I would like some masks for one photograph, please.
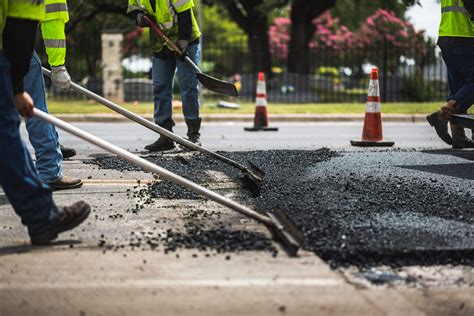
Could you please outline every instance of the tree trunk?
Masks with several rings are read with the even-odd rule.
[[[293,0],[291,8],[291,36],[289,48],[289,53],[287,63],[289,73],[295,73],[306,74],[311,72],[310,65],[310,52],[308,46],[312,38],[315,31],[315,27],[312,22],[313,19],[321,14],[328,9],[335,5],[336,0],[317,1],[297,0]]]
[[[271,73],[271,56],[269,48],[268,29],[268,14],[262,10],[258,10],[258,6],[263,2],[260,0],[247,0],[238,2],[240,5],[233,1],[227,3],[226,8],[230,16],[248,36],[248,43],[251,56],[252,72],[257,72],[262,71],[266,73]]]
[[[252,67],[252,71],[255,73],[262,71],[266,73],[271,73],[271,57],[269,47],[269,42],[268,37],[267,28],[254,27],[249,31],[251,31],[248,35],[248,43],[251,55]],[[265,23],[266,26],[266,20]]]

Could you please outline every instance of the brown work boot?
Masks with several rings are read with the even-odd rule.
[[[474,141],[468,138],[465,133],[465,129],[462,126],[451,124],[450,123],[453,141],[452,146],[454,149],[473,148],[474,148]]]
[[[449,145],[452,145],[452,139],[448,132],[448,120],[443,114],[441,110],[434,112],[427,116],[426,115],[426,120],[428,121],[430,125],[434,127],[438,136],[446,143]]]
[[[56,222],[51,229],[42,233],[38,233],[30,234],[30,238],[31,244],[36,245],[43,245],[47,244],[58,237],[58,234],[65,231],[70,230],[81,224],[89,215],[91,209],[89,205],[83,201],[79,201],[70,206],[64,207],[61,209]]]
[[[54,182],[48,184],[50,187],[52,191],[62,190],[73,189],[81,187],[83,183],[81,179],[74,178],[66,176],[62,176],[60,179]]]
[[[175,148],[175,146],[174,142],[170,139],[162,135],[161,135],[158,140],[153,143],[146,146],[145,145],[145,150],[151,151],[152,152],[156,152],[170,150]],[[170,118],[171,119],[167,119],[164,123],[158,125],[165,129],[171,132],[173,132],[172,128],[175,124],[173,120]]]
[[[445,119],[450,120],[451,119],[453,114],[461,114],[462,110],[455,100],[449,100],[446,104],[446,105],[441,107],[441,114]]]

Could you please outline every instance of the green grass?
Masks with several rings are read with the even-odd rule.
[[[292,104],[270,103],[268,107],[269,114],[363,114],[365,111],[365,104],[359,103],[333,103],[311,104]],[[49,100],[48,106],[51,113],[60,114],[86,114],[109,113],[115,113],[104,106],[91,101],[67,101]],[[391,114],[424,114],[432,112],[438,109],[442,104],[441,100],[440,102],[421,103],[388,103],[382,104],[382,113]],[[241,107],[237,110],[217,108],[217,101],[213,102],[204,102],[201,111],[202,114],[254,114],[255,106],[254,102],[239,102]],[[120,105],[138,114],[153,114],[153,107],[152,103],[141,103],[137,104],[127,103],[121,103]],[[173,112],[182,112],[179,108]]]

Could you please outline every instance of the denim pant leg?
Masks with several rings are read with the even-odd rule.
[[[474,50],[470,47],[457,47],[451,48],[442,48],[443,59],[445,62],[448,69],[448,80],[450,91],[450,95],[447,100],[455,100],[467,111],[474,102]]]
[[[60,148],[57,131],[53,125],[49,124],[36,117],[31,117],[26,119],[26,128],[28,132],[29,139],[35,151],[36,161],[36,167],[39,173],[41,180],[45,183],[49,183],[54,182],[60,179],[62,175],[62,162],[63,158]],[[45,85],[39,58],[35,53],[32,58],[29,71],[24,80],[26,90],[31,96],[35,104],[35,108],[48,112],[45,93]]]
[[[182,102],[182,106],[184,117],[191,120],[198,119],[200,107],[199,100],[199,84],[194,70],[191,66],[181,59],[177,58],[177,70],[178,80]],[[189,46],[188,55],[193,62],[198,65],[200,61],[201,55],[200,44],[199,43]]]
[[[168,119],[172,117],[172,102],[173,84],[173,80],[176,69],[176,63],[174,57],[160,58],[153,56],[152,74],[154,103],[154,120],[156,124],[160,125]]]
[[[0,157],[0,183],[8,199],[12,205],[15,211],[21,218],[23,224],[27,226],[30,233],[38,232],[42,232],[50,228],[52,223],[57,219],[58,213],[58,209],[53,200],[51,191],[43,185],[41,181],[26,147],[20,138],[19,127],[20,123],[19,114],[15,106],[11,100],[12,92],[8,61],[0,51],[0,147],[2,150]]]

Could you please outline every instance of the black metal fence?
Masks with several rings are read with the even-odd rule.
[[[370,69],[379,67],[379,83],[383,102],[414,102],[435,101],[444,99],[448,92],[447,81],[447,72],[439,51],[435,46],[417,47],[395,47],[386,42],[383,46],[368,49],[354,48],[339,50],[319,50],[310,54],[309,67],[306,74],[287,73],[285,60],[274,57],[272,61],[272,73],[266,73],[267,95],[270,102],[293,103],[361,102],[366,100]],[[252,70],[251,56],[245,47],[224,47],[204,45],[201,67],[204,71],[218,78],[224,79],[237,83],[241,100],[254,100],[256,84],[258,73]],[[68,49],[67,66],[74,80],[100,94],[104,91],[101,69],[101,62],[98,56],[75,56],[74,45],[84,45],[84,43],[73,43]],[[152,93],[150,71],[137,72],[125,67],[122,85],[124,101],[152,101]],[[50,87],[49,92],[51,98],[83,98],[72,91],[62,92]],[[212,97],[216,95],[203,90],[205,97]],[[177,83],[174,88],[179,92]]]

